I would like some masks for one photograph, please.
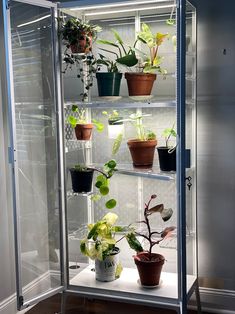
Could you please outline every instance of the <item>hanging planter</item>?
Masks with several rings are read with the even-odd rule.
[[[90,33],[86,34],[85,32],[81,32],[76,39],[75,38],[73,45],[71,42],[70,47],[70,49],[72,53],[85,53],[85,54],[89,53],[92,49],[92,34]]]
[[[153,84],[156,79],[156,74],[144,73],[136,73],[132,72],[134,73],[125,73],[125,77],[127,81],[129,96],[135,96],[150,95],[152,90]]]
[[[72,185],[73,192],[78,193],[87,193],[91,191],[92,185],[93,175],[94,171],[95,170],[84,167],[75,168],[75,167],[70,169]]]
[[[104,282],[108,282],[113,281],[116,279],[116,273],[117,267],[119,263],[119,257],[120,249],[116,247],[115,247],[111,253],[103,260],[96,259],[95,262],[95,270],[96,280]]]
[[[116,72],[100,72],[96,73],[97,82],[98,86],[98,90],[99,96],[119,96],[120,90],[120,86],[122,77],[122,73]]]
[[[134,166],[139,167],[145,166],[146,167],[151,167],[153,164],[154,155],[155,151],[155,148],[157,144],[157,140],[146,140],[130,139],[132,140],[128,140],[127,144],[129,148],[132,157],[133,163]]]

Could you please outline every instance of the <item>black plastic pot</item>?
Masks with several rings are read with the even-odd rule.
[[[119,96],[121,79],[122,79],[122,73],[105,72],[99,72],[97,73],[96,74],[97,82],[98,86],[98,90],[99,96]]]
[[[71,175],[72,185],[73,192],[78,193],[86,193],[91,191],[92,186],[92,182],[94,170],[93,169],[89,169],[81,171],[78,170],[74,168],[71,168],[70,171]]]
[[[168,148],[170,147],[157,147],[159,159],[160,170],[163,171],[176,171],[176,149],[172,150]]]

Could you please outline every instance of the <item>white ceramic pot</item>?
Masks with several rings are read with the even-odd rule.
[[[112,254],[106,257],[103,261],[98,260],[95,260],[95,266],[96,280],[104,282],[107,282],[112,281],[116,279],[115,276],[117,266],[119,262],[119,252],[120,252],[119,248],[115,248]]]

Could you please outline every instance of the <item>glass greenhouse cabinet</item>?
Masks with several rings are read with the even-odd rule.
[[[13,176],[13,202],[15,213],[16,267],[18,307],[22,309],[58,292],[75,293],[81,296],[161,307],[173,308],[185,314],[189,298],[195,292],[199,311],[200,307],[197,268],[196,178],[196,8],[187,0],[138,0],[134,1],[110,0],[83,0],[56,4],[42,0],[5,0],[2,7],[5,37],[1,49],[6,61],[7,88],[4,93],[9,105],[11,140],[9,159]],[[154,274],[154,264],[160,264],[162,271],[160,277]],[[144,276],[150,270],[150,283]],[[149,91],[141,89],[150,82]]]

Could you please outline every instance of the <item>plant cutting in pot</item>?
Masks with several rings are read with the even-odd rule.
[[[122,267],[118,259],[118,254],[120,251],[116,244],[124,237],[122,237],[118,240],[115,239],[117,232],[123,232],[123,227],[115,225],[118,217],[115,213],[108,212],[102,219],[93,224],[88,224],[88,233],[86,237],[81,242],[80,247],[81,253],[95,261],[95,266],[96,280],[105,282],[112,281],[120,277]]]
[[[137,113],[138,114],[131,114],[129,118],[123,121],[130,121],[134,126],[136,130],[137,136],[137,138],[128,140],[127,144],[129,148],[132,158],[134,167],[151,167],[153,163],[155,148],[157,144],[156,135],[153,131],[149,130],[146,130],[143,124],[143,117],[148,115],[141,114]]]
[[[107,112],[109,111],[103,111],[102,114],[108,117],[108,137],[111,139],[115,139],[119,136],[123,137],[124,133],[124,130],[123,117],[120,116],[118,111],[114,109],[114,110]]]
[[[152,207],[150,207],[152,200],[156,199],[157,195],[152,195],[147,203],[145,203],[144,212],[144,218],[139,223],[144,225],[146,228],[146,232],[139,232],[134,229],[133,231],[128,233],[126,236],[127,241],[130,247],[136,251],[136,255],[134,257],[134,261],[137,267],[139,273],[140,281],[141,285],[149,287],[154,287],[159,285],[161,272],[165,259],[161,254],[154,253],[153,250],[154,246],[158,244],[165,239],[168,238],[175,229],[174,226],[167,227],[162,231],[151,231],[150,218],[151,214],[159,213],[163,221],[168,221],[171,217],[174,211],[170,208],[165,208],[163,204],[159,204]],[[147,251],[143,248],[137,237],[142,237],[149,245]]]
[[[174,146],[169,145],[169,142],[171,138],[172,137],[176,138],[177,135],[175,130],[174,127],[174,123],[173,126],[171,128],[167,128],[163,131],[162,135],[164,136],[165,140],[165,146],[163,146],[157,147],[159,159],[159,164],[161,172],[162,171],[176,171],[176,145]]]
[[[97,33],[101,31],[101,27],[97,25],[93,25],[88,22],[83,22],[76,18],[71,18],[66,21],[63,17],[59,17],[59,33],[62,37],[62,41],[66,47],[64,53],[63,61],[64,61],[66,65],[63,72],[64,73],[69,69],[76,68],[78,72],[77,77],[81,79],[81,80],[84,85],[84,91],[81,95],[83,101],[87,101],[90,89],[93,85],[93,76],[96,71],[96,61],[92,52],[92,42],[97,38]]]
[[[90,139],[92,132],[93,126],[95,126],[98,132],[102,132],[104,128],[104,125],[96,119],[92,119],[91,123],[88,122],[86,118],[86,111],[84,108],[80,108],[79,109],[77,105],[72,105],[72,112],[77,115],[77,117],[74,115],[70,115],[67,120],[67,121],[71,126],[71,127],[75,129],[75,134],[77,139],[80,140],[90,140]]]
[[[125,77],[127,81],[129,93],[130,96],[135,96],[150,95],[152,90],[153,84],[156,79],[156,72],[160,73],[164,75],[167,73],[166,70],[162,69],[161,66],[162,58],[158,55],[158,51],[160,46],[168,35],[160,33],[153,34],[150,28],[146,23],[142,23],[141,30],[137,35],[137,41],[139,41],[147,46],[149,50],[149,54],[146,54],[137,49],[143,60],[140,63],[139,68],[141,72],[130,72],[125,73]]]
[[[109,194],[109,180],[112,176],[116,170],[116,163],[113,159],[104,164],[104,169],[102,170],[95,167],[83,165],[78,164],[71,168],[70,169],[72,184],[72,188],[74,193],[87,193],[91,191],[92,187],[92,183],[94,171],[101,173],[97,177],[96,186],[99,190],[100,196]],[[113,209],[116,205],[116,200],[112,199],[106,202],[106,208]],[[99,197],[96,194],[96,201]]]

